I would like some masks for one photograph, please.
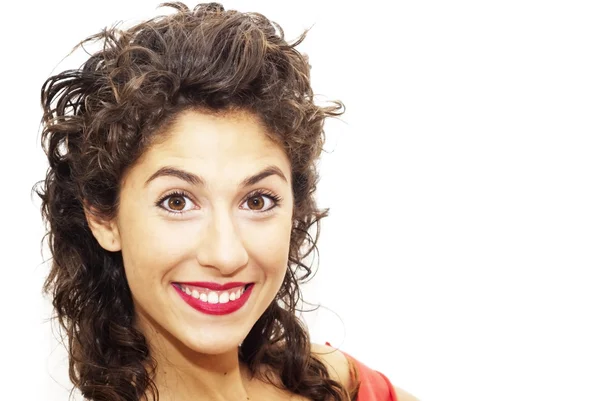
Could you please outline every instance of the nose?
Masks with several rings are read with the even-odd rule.
[[[202,237],[202,242],[198,249],[197,255],[197,259],[201,266],[216,269],[223,275],[228,276],[232,275],[245,266],[248,262],[248,255],[240,234],[239,230],[228,211],[221,211],[212,215],[206,229],[206,235]]]

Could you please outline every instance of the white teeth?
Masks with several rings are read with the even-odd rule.
[[[228,291],[213,291],[207,292],[196,289],[191,289],[187,287],[180,286],[182,292],[186,293],[187,295],[199,300],[203,302],[207,302],[211,304],[217,304],[219,303],[224,304],[231,301],[234,301],[240,298],[242,294],[246,291],[245,287],[238,288],[237,290],[232,292]]]
[[[227,292],[223,292],[219,297],[219,303],[223,304],[229,302],[229,294]]]
[[[212,292],[212,290],[208,295],[208,303],[215,304],[219,303],[219,297],[216,292]]]

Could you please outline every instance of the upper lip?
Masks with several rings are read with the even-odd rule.
[[[181,285],[186,285],[205,288],[216,291],[224,291],[233,288],[245,286],[249,283],[239,282],[233,282],[222,284],[211,282],[177,282]]]

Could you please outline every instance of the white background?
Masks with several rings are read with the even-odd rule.
[[[328,152],[321,163],[320,206],[331,208],[331,216],[324,220],[319,273],[306,288],[306,300],[324,305],[320,312],[306,316],[315,342],[329,341],[389,376],[394,383],[424,400],[467,401],[600,401],[600,298],[598,270],[600,266],[600,12],[593,1],[448,1],[358,2],[304,1],[226,1],[225,7],[260,12],[281,24],[290,39],[315,24],[301,50],[310,54],[315,92],[326,98],[343,100],[348,108],[344,118],[327,124]],[[30,196],[31,185],[45,175],[45,160],[38,143],[40,114],[39,97],[42,81],[62,66],[77,66],[81,59],[65,64],[60,61],[78,41],[119,20],[134,21],[155,15],[158,2],[148,1],[65,1],[15,2],[2,6],[1,45],[1,152],[0,243],[2,254],[0,376],[3,400],[67,400],[66,354],[51,333],[49,304],[40,293],[46,271],[40,252],[42,228],[37,201]]]

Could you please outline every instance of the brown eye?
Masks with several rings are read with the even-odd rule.
[[[156,205],[169,212],[173,213],[182,214],[191,210],[194,209],[194,204],[189,197],[183,194],[173,193],[162,198]]]
[[[248,199],[248,205],[251,210],[261,210],[264,206],[265,202],[262,196],[254,196]]]
[[[178,211],[183,211],[186,205],[185,197],[177,195],[173,196],[168,199],[168,207],[173,210]]]
[[[243,209],[252,211],[258,213],[264,213],[269,212],[273,210],[280,205],[282,198],[275,194],[270,192],[259,191],[255,191],[249,195],[246,199],[243,204],[244,205]]]

